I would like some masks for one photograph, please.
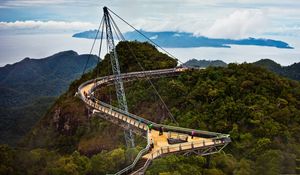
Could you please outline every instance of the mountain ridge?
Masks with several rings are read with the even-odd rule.
[[[207,60],[203,59],[199,60],[194,58],[195,59],[188,60],[187,62],[183,63],[183,65],[188,66],[195,67],[199,67],[206,68],[210,66],[215,67],[226,67],[227,65],[228,64],[221,60]]]
[[[27,57],[16,63],[7,65],[3,67],[0,67],[0,118],[1,122],[0,127],[1,132],[0,137],[1,143],[7,143],[15,145],[18,141],[33,125],[61,93],[65,91],[70,83],[81,75],[83,67],[88,59],[90,59],[87,69],[88,70],[92,69],[97,63],[98,56],[80,55],[74,51],[68,50],[51,55],[51,56],[40,59],[34,59]],[[21,132],[15,132],[15,130],[19,130]],[[10,123],[6,121],[12,121]]]
[[[291,64],[292,65],[284,66],[283,66],[273,60],[269,59],[261,59],[255,62],[249,64],[252,64],[265,68],[277,74],[290,79],[300,81],[300,62]],[[202,60],[196,59],[192,59],[182,64],[186,66],[197,67],[207,68],[208,67],[225,67],[229,65],[221,60],[210,60],[200,59]]]
[[[291,65],[287,66],[282,66],[274,61],[270,59],[262,59],[258,61],[253,63],[255,65],[263,67],[268,69],[271,71],[283,76],[291,79],[300,81],[300,61],[299,63],[295,63]]]

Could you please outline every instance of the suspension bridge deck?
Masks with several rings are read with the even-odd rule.
[[[83,83],[78,89],[78,95],[87,105],[93,112],[94,115],[97,115],[126,129],[128,129],[128,124],[130,124],[130,128],[137,134],[145,135],[147,139],[147,146],[139,154],[133,164],[115,174],[122,174],[127,173],[136,174],[144,171],[148,166],[150,161],[156,158],[167,154],[184,152],[187,153],[194,152],[203,155],[213,154],[223,149],[230,141],[229,134],[224,134],[211,132],[177,127],[158,124],[122,110],[100,101],[94,97],[94,92],[97,88],[113,84],[115,77],[114,75],[110,76],[102,77],[92,80]],[[187,69],[185,68],[174,68],[172,69],[152,70],[150,71],[136,72],[121,74],[121,78],[125,81],[132,81],[143,78],[153,78],[175,76]],[[186,138],[180,143],[170,144],[168,140],[171,136],[171,134],[179,136],[180,135]],[[132,172],[139,159],[145,159],[147,160],[143,166],[134,172]],[[150,133],[148,126],[151,124],[154,126]],[[164,133],[160,136],[160,130],[163,128]],[[193,139],[191,136],[193,132]]]

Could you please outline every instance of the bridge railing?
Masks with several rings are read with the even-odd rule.
[[[181,72],[181,69],[174,68],[170,68],[168,69],[151,70],[145,71],[133,72],[127,73],[123,73],[120,75],[122,79],[123,78],[128,78],[139,75],[145,75],[143,76],[150,75],[157,75],[171,73]],[[90,80],[89,80],[85,82],[79,86],[78,90],[79,92],[82,88],[83,87],[88,84],[96,82],[95,83],[94,87],[97,87],[99,84],[100,86],[99,81],[102,80],[106,80],[111,81],[115,79],[115,75],[110,75],[106,76],[100,77]]]
[[[163,131],[174,131],[176,132],[181,131],[179,132],[184,133],[190,135],[194,132],[194,136],[197,136],[207,138],[212,138],[216,139],[227,138],[229,137],[229,134],[218,133],[216,132],[212,132],[201,130],[196,129],[184,128],[181,127],[168,125],[156,124],[155,128],[156,127],[160,128],[161,126],[163,129]]]
[[[162,155],[174,152],[177,152],[191,150],[199,148],[210,148],[220,146],[222,146],[221,148],[217,150],[217,152],[221,151],[225,146],[224,145],[228,144],[231,141],[225,140],[217,140],[209,141],[201,140],[199,141],[183,143],[169,146],[167,146],[161,147],[161,148],[152,153],[151,154],[151,159],[154,159]],[[209,152],[205,153],[202,153],[202,155],[206,155],[211,153]]]
[[[113,106],[98,100],[96,102],[98,103],[95,103],[90,100],[85,99],[85,97],[84,96],[85,101],[89,103],[92,107],[96,108],[96,104],[103,106],[121,114],[125,115],[137,121],[145,124],[148,125],[152,124],[155,129],[163,128],[163,131],[172,131],[179,132],[177,131],[191,135],[192,132],[194,132],[194,136],[200,136],[206,138],[212,138],[216,139],[229,138],[229,134],[224,134],[215,132],[211,132],[202,130],[200,130],[185,128],[174,126],[158,124],[143,118],[131,113],[125,111]]]
[[[90,100],[83,96],[81,96],[82,100],[83,100],[92,107],[96,109],[97,109],[96,105],[100,105],[110,109],[114,111],[129,117],[137,121],[145,124],[148,125],[152,124],[154,129],[164,128],[163,129],[163,131],[171,131],[180,132],[191,135],[192,132],[194,132],[194,136],[198,136],[206,138],[220,139],[229,138],[229,134],[224,134],[215,132],[211,132],[202,130],[193,129],[185,128],[174,126],[158,124],[143,118],[131,113],[125,111],[113,106],[103,102],[95,99],[96,101],[96,103]]]
[[[117,108],[100,101],[96,101],[101,105],[104,106],[113,110],[129,117],[143,123],[148,125],[152,124],[155,129],[158,129],[162,127],[165,131],[179,131],[188,134],[192,134],[190,133],[194,132],[195,136],[200,136],[200,137],[221,139],[222,138],[227,138],[230,136],[227,134],[218,133],[214,132],[211,132],[200,130],[184,128],[173,126],[158,124],[145,119],[130,113],[121,110]],[[170,68],[172,69],[152,70],[141,72],[134,72],[121,74],[122,78],[125,78],[134,76],[140,74],[153,74],[151,75],[166,73],[178,72],[183,71],[179,68]],[[114,80],[115,76],[116,75],[108,75],[110,76],[100,77],[93,80],[90,80],[82,84],[78,89],[81,98],[85,100],[85,98],[80,92],[81,89],[88,84],[93,83],[95,83],[92,89],[91,88],[92,92],[96,87],[100,85],[101,80],[104,81],[110,81]]]
[[[192,132],[194,132],[194,136],[198,136],[206,138],[220,139],[229,138],[229,134],[225,134],[200,130],[185,128],[174,126],[158,124],[138,116],[122,110],[111,105],[105,103],[101,101],[97,101],[97,103],[95,103],[90,100],[88,100],[84,98],[83,100],[92,107],[98,110],[96,105],[100,105],[105,107],[115,112],[117,112],[126,116],[130,117],[130,118],[135,120],[138,122],[148,125],[152,124],[154,129],[158,129],[162,127],[164,132],[171,131],[175,132],[179,132],[191,135]]]
[[[150,70],[146,71],[141,71],[126,73],[122,73],[121,76],[122,78],[126,78],[132,76],[132,75],[145,74],[145,75],[148,74],[158,74],[167,73],[176,72],[180,72],[180,69],[173,68],[169,68],[169,69]],[[107,76],[100,77],[93,79],[89,80],[80,85],[78,89],[80,91],[82,88],[84,86],[91,83],[96,81],[96,82],[103,79],[115,78],[115,75],[109,75]]]
[[[139,152],[132,164],[123,169],[116,173],[114,174],[116,175],[120,175],[127,172],[131,172],[137,163],[141,158],[144,155],[149,151],[150,145],[150,141],[149,134],[147,134],[147,143],[146,147]],[[147,132],[149,132],[148,129]]]
[[[148,125],[148,124],[152,123],[154,123],[148,120],[138,116],[125,111],[120,109],[108,104],[101,101],[98,102],[98,103],[103,106],[108,108],[116,112],[120,113],[133,119],[137,121]]]

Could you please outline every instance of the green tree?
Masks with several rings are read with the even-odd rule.
[[[246,159],[241,159],[238,164],[237,168],[233,171],[233,175],[252,175],[254,173],[252,168],[251,166],[252,162]]]
[[[255,164],[255,173],[258,175],[264,174],[265,175],[275,175],[280,174],[281,166],[283,160],[282,152],[278,150],[269,150],[259,156]]]

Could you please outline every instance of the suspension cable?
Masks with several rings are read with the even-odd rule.
[[[98,55],[99,59],[98,60],[98,65],[100,61],[101,52],[102,48],[102,44],[104,31],[104,22],[102,17],[102,22],[100,23],[100,27],[102,24],[102,29],[100,39],[100,43]],[[100,73],[100,66],[97,71],[97,76],[95,77],[98,77]]]
[[[109,11],[125,23],[133,29],[140,34],[149,41],[153,44],[158,47],[165,52],[174,59],[182,64],[185,64],[182,62],[173,55],[164,49],[148,37],[144,34],[129,23],[121,17],[111,10],[112,9],[107,8]]]
[[[116,29],[114,25],[113,24],[111,25],[114,32],[114,33],[119,41],[122,41],[123,40],[118,34]],[[110,15],[109,15],[111,19],[112,22],[113,20]]]
[[[178,123],[172,114],[164,101],[160,95],[156,87],[155,87],[153,83],[146,73],[144,73],[144,74],[146,78],[146,79],[150,84],[154,90],[155,92],[158,96],[163,105],[166,109],[169,114],[170,118],[174,121],[173,122],[178,125]],[[139,66],[142,70],[144,72],[145,70],[144,68],[138,60],[137,56],[135,54],[132,49],[127,42],[125,42],[129,50],[135,59]],[[111,16],[110,16],[111,18],[113,29],[117,29],[117,31],[114,31],[118,33],[123,40],[125,40],[124,36],[123,36],[118,27]]]
[[[110,14],[109,12],[109,14],[110,18],[113,24],[112,26],[116,26],[117,31],[123,41],[125,41],[125,37],[123,36],[121,32],[117,26],[116,22],[114,20]]]
[[[85,65],[81,76],[85,73],[87,66],[93,50],[97,39],[98,37],[99,31],[101,27],[101,25],[104,19],[104,17],[102,17],[101,21],[98,28],[96,35],[93,42],[92,47],[88,56],[88,58]]]

